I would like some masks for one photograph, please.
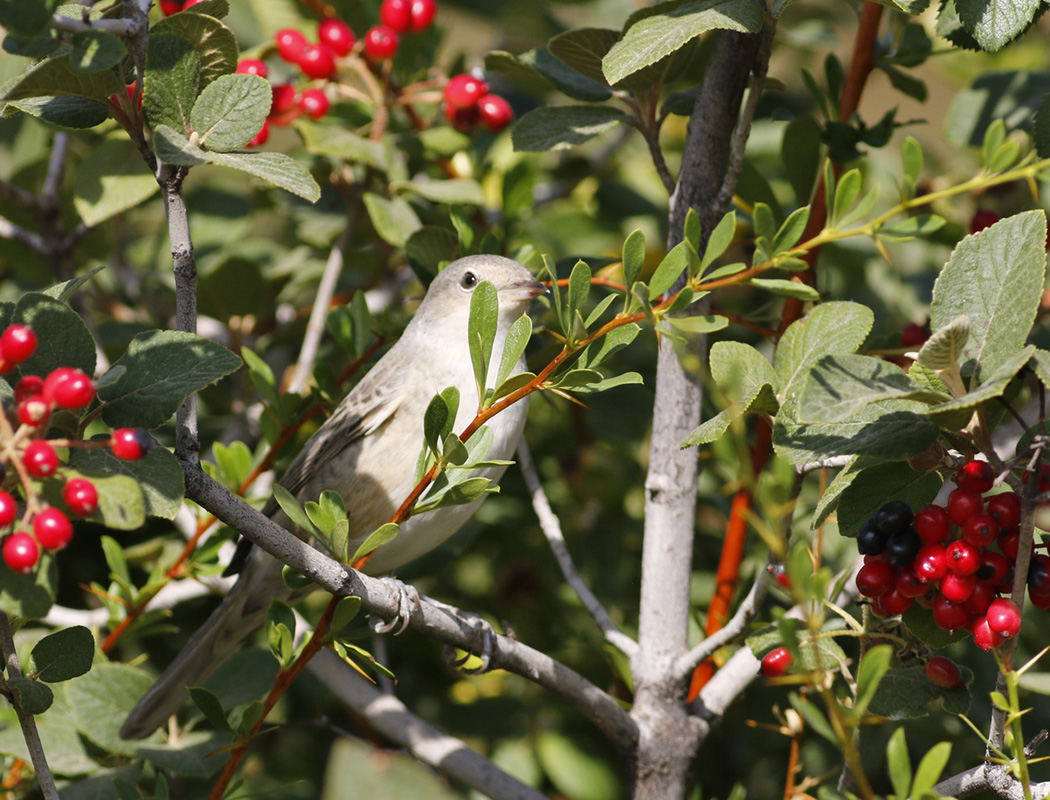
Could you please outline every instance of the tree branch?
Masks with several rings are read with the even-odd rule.
[[[15,697],[8,697],[16,712],[40,788],[45,800],[59,800],[59,795],[49,768],[34,716],[24,711]],[[22,677],[21,667],[14,644],[12,631],[7,615],[0,611],[0,652],[2,652],[8,680]]]
[[[205,474],[196,460],[182,458],[182,465],[186,482],[186,495],[280,561],[302,573],[324,590],[336,595],[360,597],[364,608],[385,619],[393,619],[401,609],[399,594],[390,582],[361,574],[327,557],[251,507]],[[490,665],[525,677],[566,700],[589,719],[623,752],[630,751],[637,739],[637,730],[633,721],[610,696],[578,674],[546,655],[508,637],[496,635]],[[409,626],[447,644],[473,652],[477,644],[477,632],[472,619],[457,617],[447,610],[422,601],[409,615]]]
[[[540,524],[563,575],[593,618],[607,641],[629,657],[633,656],[637,649],[637,643],[618,628],[609,617],[606,611],[577,571],[564,539],[558,518],[553,512],[546,497],[528,446],[523,438],[519,444],[517,452],[520,467],[532,499],[532,503]]]

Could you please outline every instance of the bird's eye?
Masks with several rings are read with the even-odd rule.
[[[466,271],[461,278],[461,286],[465,289],[473,289],[478,282],[477,276],[472,271]]]

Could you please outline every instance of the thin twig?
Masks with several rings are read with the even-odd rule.
[[[85,17],[80,19],[54,14],[50,24],[53,29],[63,32],[72,33],[77,33],[94,30],[101,31],[120,37],[132,37],[142,33],[142,23],[137,19],[87,19],[85,10]]]
[[[533,506],[541,526],[563,575],[593,618],[607,641],[629,657],[633,656],[637,648],[637,643],[618,628],[609,617],[605,609],[578,572],[566,544],[558,518],[553,512],[544,491],[530,451],[523,439],[519,444],[517,452],[520,467],[531,496]]]
[[[8,697],[16,712],[40,788],[45,800],[59,800],[59,795],[49,768],[34,716],[24,711],[15,696]],[[7,680],[23,677],[14,643],[12,630],[7,615],[0,611],[0,649],[3,655]]]
[[[4,217],[0,216],[0,237],[24,244],[42,255],[50,254],[50,249],[44,238],[38,234],[27,230],[13,223]]]

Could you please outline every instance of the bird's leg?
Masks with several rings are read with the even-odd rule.
[[[421,600],[419,592],[412,586],[392,577],[382,578],[398,593],[398,611],[389,622],[383,622],[376,618],[372,619],[372,628],[374,632],[380,634],[387,633],[397,628],[394,635],[398,635],[404,632],[409,625],[411,612],[420,607]]]

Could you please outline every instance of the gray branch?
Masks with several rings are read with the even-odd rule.
[[[593,618],[607,641],[629,657],[633,657],[637,650],[637,643],[623,632],[612,622],[603,606],[580,575],[568,550],[559,521],[549,504],[529,449],[523,438],[518,447],[517,453],[520,467],[532,499],[532,503],[540,524],[563,575]]]
[[[21,227],[4,217],[0,216],[0,236],[25,245],[31,248],[42,255],[49,255],[51,250],[48,244],[42,236]]]
[[[544,800],[546,795],[524,784],[496,766],[488,759],[472,750],[463,742],[434,727],[414,714],[395,696],[382,691],[353,670],[333,652],[326,649],[317,655],[308,666],[309,671],[326,685],[332,692],[375,730],[404,748],[419,760],[495,800]]]
[[[398,591],[390,582],[361,574],[327,557],[245,503],[204,473],[196,459],[182,458],[182,465],[186,481],[186,495],[279,560],[305,575],[320,587],[336,596],[359,596],[365,609],[385,619],[393,619],[399,612],[401,603]],[[496,635],[490,665],[523,676],[566,700],[589,719],[623,752],[631,751],[637,740],[637,728],[626,712],[607,694],[577,673],[546,655],[508,637]],[[460,618],[449,611],[422,601],[409,615],[409,626],[447,644],[469,651],[477,649],[477,631],[471,618]]]
[[[59,800],[59,795],[49,768],[34,716],[24,711],[14,696],[9,699],[16,712],[40,788],[45,800]],[[13,640],[13,635],[7,615],[0,611],[0,650],[3,656],[7,679],[19,678],[23,675]]]

